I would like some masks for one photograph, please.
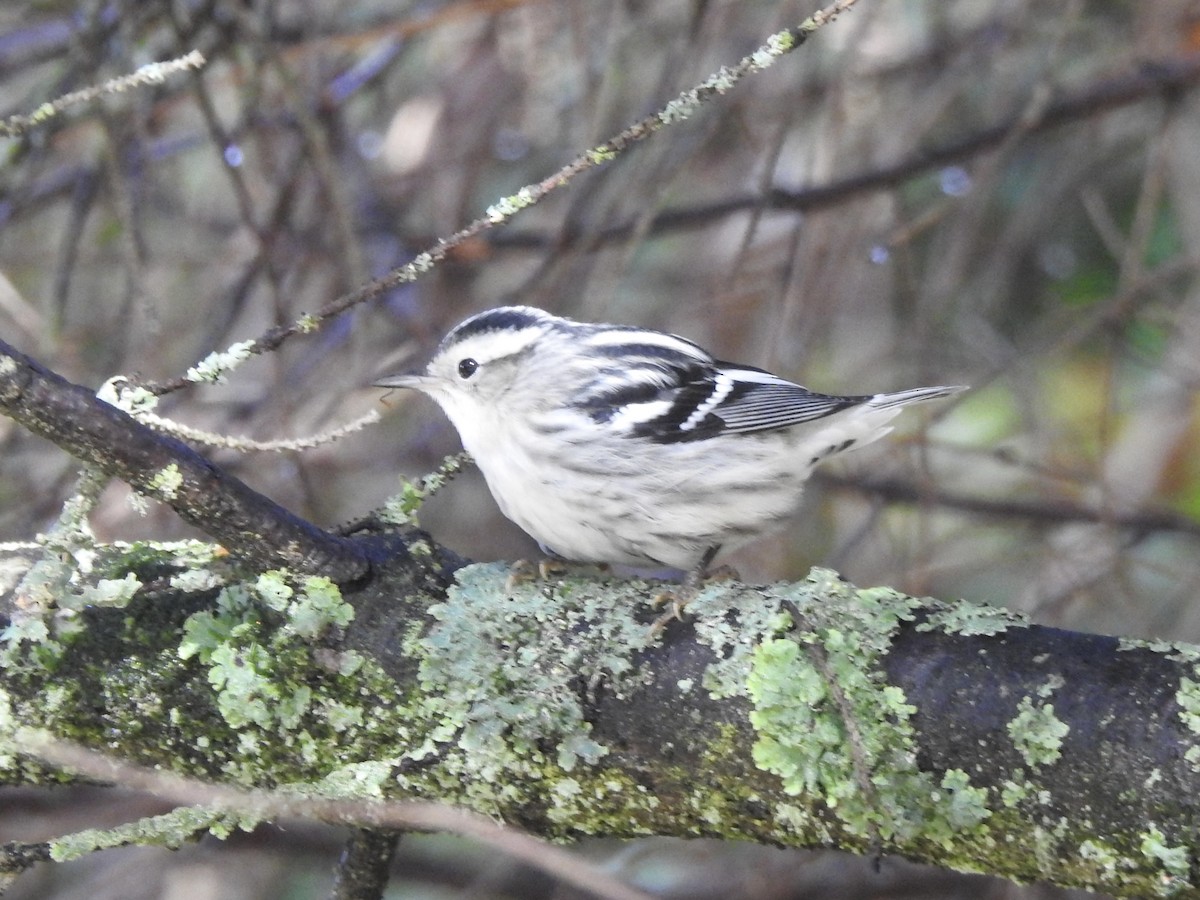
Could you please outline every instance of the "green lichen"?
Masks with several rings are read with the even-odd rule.
[[[926,600],[930,609],[923,622],[916,625],[916,630],[924,632],[937,631],[964,636],[988,636],[1002,633],[1011,627],[1029,627],[1029,620],[1020,613],[995,607],[970,604],[963,602],[947,604],[932,600]]]
[[[255,819],[232,811],[199,807],[181,807],[166,814],[145,818],[108,829],[87,829],[50,841],[50,855],[53,860],[63,862],[83,857],[99,850],[123,846],[128,844],[160,846],[175,849],[203,835],[206,831],[226,836],[236,828],[249,832],[260,823]]]
[[[680,97],[668,102],[658,114],[658,120],[663,125],[669,126],[687,119],[698,109],[700,102],[698,97],[695,93]]]
[[[108,379],[97,391],[97,398],[132,415],[152,412],[157,406],[160,398],[145,387],[133,385],[126,376],[117,375]]]
[[[684,801],[691,817],[705,827],[697,829],[696,834],[715,834],[725,836],[756,836],[745,832],[744,813],[748,804],[762,803],[762,799],[756,787],[750,784],[741,772],[731,771],[730,762],[745,754],[745,734],[731,723],[717,723],[702,748],[697,770],[705,773],[705,779],[696,779],[686,772],[681,774],[682,781],[691,788]],[[801,832],[809,835],[820,823],[810,814],[805,819]],[[787,827],[777,823],[771,823],[777,836],[787,832]]]
[[[386,523],[401,526],[405,525],[418,526],[417,513],[421,505],[472,462],[469,453],[462,452],[445,458],[435,471],[412,482],[402,481],[400,493],[388,499],[378,513],[379,519]]]
[[[1007,731],[1014,744],[1028,765],[1034,768],[1056,762],[1060,758],[1062,742],[1069,731],[1069,726],[1055,716],[1053,704],[1036,704],[1027,696],[1021,699],[1016,716],[1007,723]]]
[[[316,786],[317,793],[325,796],[349,799],[382,799],[392,780],[393,771],[399,759],[383,759],[362,761],[339,766],[324,777]]]
[[[122,666],[87,684],[90,704],[115,710],[101,727],[68,719],[82,701],[75,678],[56,680],[56,691],[0,698],[0,767],[20,764],[5,754],[4,732],[15,721],[45,723],[55,734],[91,745],[111,741],[115,755],[147,761],[176,760],[176,769],[247,785],[284,783],[300,796],[446,799],[505,818],[516,816],[550,835],[680,833],[901,852],[963,869],[994,868],[1028,877],[1083,878],[1114,864],[1120,875],[1178,864],[1176,841],[1149,835],[1146,858],[1112,860],[1098,842],[1083,847],[1047,790],[1019,772],[991,793],[963,770],[920,771],[908,698],[884,679],[879,667],[899,629],[920,615],[925,603],[887,589],[857,590],[831,573],[816,571],[805,584],[761,588],[712,584],[688,607],[685,626],[701,637],[697,662],[715,670],[656,685],[637,657],[655,641],[647,630],[646,583],[576,576],[504,589],[506,566],[471,566],[429,620],[420,602],[404,607],[399,657],[417,672],[416,683],[394,683],[372,658],[340,648],[334,639],[349,618],[335,587],[277,571],[196,599],[190,607],[149,606],[105,618],[110,631],[96,640],[125,642]],[[688,767],[672,766],[669,752],[637,777],[625,769],[626,753],[591,731],[592,703],[648,688],[680,692],[683,728],[671,725]],[[716,722],[699,711],[717,697],[745,697],[754,712],[752,727],[738,714]],[[1030,712],[1041,710],[1060,685],[1052,676],[1031,695]],[[1003,837],[1019,826],[1021,861],[1006,863]],[[151,610],[161,632],[137,620]],[[749,745],[758,770],[743,767]],[[720,710],[741,711],[748,703],[735,701]]]
[[[485,805],[520,794],[522,778],[541,779],[547,772],[572,773],[581,765],[592,766],[609,751],[592,738],[579,692],[572,679],[592,692],[603,683],[605,691],[621,693],[633,671],[632,654],[648,640],[648,629],[628,611],[622,612],[605,602],[604,590],[608,583],[569,579],[551,584],[539,582],[518,585],[496,605],[496,587],[508,575],[505,566],[476,565],[460,569],[445,602],[429,609],[437,623],[411,649],[421,661],[418,678],[425,696],[436,699],[421,712],[432,717],[428,753],[437,743],[445,754],[441,767],[447,778],[468,780],[467,793]]]
[[[51,639],[51,631],[44,619],[31,617],[14,617],[8,626],[0,630],[0,670],[9,674],[30,673],[51,669],[62,653],[62,643]]]
[[[1175,699],[1180,709],[1179,714],[1181,720],[1187,729],[1195,735],[1200,736],[1200,683],[1185,676],[1180,679],[1180,684]]]
[[[8,627],[0,631],[0,668],[31,673],[55,665],[65,646],[78,635],[82,627],[78,613],[87,608],[103,607],[126,608],[142,588],[146,571],[158,575],[164,570],[180,570],[180,577],[197,589],[219,583],[219,576],[206,568],[218,555],[214,545],[196,541],[97,544],[86,524],[86,505],[81,492],[70,502],[55,529],[39,538],[45,554],[24,573],[16,592],[18,599]]]
[[[256,344],[253,340],[234,343],[224,352],[213,352],[187,371],[184,376],[187,380],[198,383],[208,382],[214,384],[223,383],[229,373],[252,355]]]
[[[58,597],[58,606],[63,609],[77,610],[88,607],[104,607],[125,608],[142,586],[142,582],[131,573],[127,573],[122,579],[99,579],[93,584],[87,584],[74,591],[64,592]]]
[[[1039,685],[1036,691],[1037,696],[1041,698],[1046,699],[1053,695],[1054,692],[1062,688],[1066,683],[1065,678],[1059,674],[1055,673],[1047,677],[1046,681]]]
[[[796,45],[796,36],[791,30],[785,30],[771,36],[763,47],[759,48],[751,57],[752,70],[761,70],[773,64],[777,58],[794,49]]]
[[[178,570],[178,574],[183,575],[221,565],[228,554],[217,544],[198,540],[116,542],[97,547],[97,567],[102,568],[106,577],[117,577],[127,572],[137,572],[148,569],[158,571],[164,568]]]
[[[1188,879],[1191,867],[1189,848],[1185,845],[1169,845],[1164,834],[1152,823],[1142,836],[1140,851],[1144,857],[1160,866],[1164,873],[1158,892],[1158,896],[1170,896],[1192,886]]]
[[[779,608],[777,603],[771,603],[763,590],[715,582],[707,587],[687,605],[687,614],[692,621],[699,641],[712,650],[714,658],[702,674],[702,686],[715,700],[747,695],[747,678],[755,648],[766,638],[789,626],[790,620]]]
[[[1007,779],[1002,782],[1000,797],[1002,804],[1007,808],[1015,809],[1019,807],[1037,792],[1032,783],[1023,777],[1024,770],[1019,770],[1014,775],[1014,779]]]
[[[915,601],[889,589],[855,590],[830,572],[815,569],[805,584],[772,589],[772,595],[791,601],[801,617],[793,634],[763,641],[754,651],[747,686],[752,705],[751,722],[758,735],[753,751],[755,765],[780,777],[784,794],[819,798],[848,834],[861,840],[913,840],[918,836],[946,847],[981,828],[990,815],[986,790],[973,787],[965,772],[945,772],[940,780],[916,766],[916,737],[909,718],[916,712],[898,688],[885,683],[876,665],[902,622],[913,619]]]
[[[178,654],[183,661],[195,657],[208,668],[207,680],[215,690],[218,711],[230,727],[241,730],[250,724],[267,731],[275,728],[294,729],[311,706],[314,693],[308,684],[292,684],[278,676],[298,660],[287,660],[288,653],[307,653],[302,643],[318,638],[331,627],[345,627],[353,618],[353,608],[343,601],[339,589],[326,577],[303,578],[297,591],[285,571],[271,571],[260,575],[254,583],[228,586],[218,596],[215,611],[203,610],[191,615],[184,623]],[[262,612],[267,609],[284,616],[274,629],[265,628]],[[339,731],[348,727],[350,720],[345,712],[335,714]]]
[[[574,573],[560,580],[528,581],[511,585],[506,565],[474,565],[458,571],[445,602],[431,607],[432,628],[415,622],[403,639],[404,656],[418,662],[418,689],[402,714],[412,733],[397,765],[397,785],[404,794],[455,798],[473,808],[496,815],[513,808],[544,808],[548,824],[566,833],[653,833],[661,828],[663,801],[654,792],[609,761],[611,749],[596,739],[587,720],[589,707],[600,695],[620,697],[640,688],[646,675],[637,671],[635,658],[652,640],[644,599],[651,589],[643,582]],[[661,777],[700,788],[693,770],[673,772],[668,768]]]
[[[405,280],[412,280],[417,275],[425,273],[431,270],[435,266],[435,261],[432,251],[423,251],[413,258],[411,262],[406,266],[404,270],[406,274],[413,273],[411,277]]]
[[[938,821],[948,828],[947,832],[934,838],[948,847],[956,833],[964,829],[969,829],[988,818],[992,814],[988,805],[989,795],[987,789],[975,787],[971,784],[967,773],[959,769],[950,769],[945,772],[940,783],[941,790],[945,794],[938,793],[933,796],[934,803],[940,803],[940,808],[944,814]]]
[[[332,699],[323,699],[320,704],[321,714],[335,732],[340,733],[362,726],[364,722],[365,711],[359,704],[348,704]]]
[[[286,619],[284,631],[302,638],[314,639],[324,634],[328,629],[346,627],[354,617],[354,609],[343,600],[340,590],[330,579],[322,576],[313,576],[304,579],[301,589],[289,603],[285,611]]]
[[[1125,637],[1121,637],[1118,641],[1118,651],[1127,651],[1145,650],[1163,655],[1176,662],[1189,663],[1200,663],[1200,645],[1158,640],[1149,641]]]
[[[755,764],[781,777],[784,792],[793,796],[824,791],[825,785],[845,784],[845,762],[836,751],[847,742],[837,722],[819,715],[820,708],[828,700],[826,682],[815,668],[802,662],[802,649],[794,639],[778,639],[763,643],[754,651],[754,667],[748,683],[748,690],[755,707],[750,721],[761,734],[752,751]],[[798,748],[793,734],[805,734],[809,739],[803,748]],[[835,793],[828,802],[836,806],[837,798]],[[838,771],[823,770],[831,763]],[[851,771],[848,786],[853,790]]]
[[[93,574],[98,555],[96,541],[88,521],[91,510],[107,482],[107,477],[93,467],[85,467],[53,527],[35,539],[42,553],[28,568],[12,588],[13,603],[9,625],[0,635],[0,666],[25,666],[33,659],[36,665],[51,665],[60,648],[47,639],[55,632],[54,616],[56,608],[68,609],[85,605],[85,592],[90,591],[95,598],[115,600],[121,589],[96,583],[105,576],[100,573]]]
[[[527,186],[522,188],[515,194],[502,198],[485,210],[485,219],[494,224],[499,224],[518,212],[536,202],[539,198],[531,187]]]
[[[213,689],[210,701],[227,731],[215,726],[202,706],[205,771],[220,770],[239,784],[278,783],[286,772],[294,785],[318,782],[346,765],[363,764],[391,755],[408,740],[407,718],[396,702],[396,686],[375,662],[351,650],[337,650],[322,645],[323,635],[348,623],[354,613],[334,586],[324,578],[298,578],[272,571],[250,583],[230,585],[217,594],[215,608],[193,613],[182,621],[174,658],[186,669],[200,665],[204,682]],[[167,717],[182,733],[194,732],[197,726],[174,706]]]
[[[16,755],[13,749],[12,739],[20,725],[13,713],[12,702],[9,693],[0,687],[0,773],[5,773],[16,767]]]
[[[1185,727],[1195,738],[1200,739],[1200,683],[1184,676],[1180,680],[1180,684],[1175,698],[1179,708],[1179,716]],[[1184,758],[1194,772],[1200,772],[1200,742],[1196,742],[1184,752]]]
[[[161,498],[167,500],[174,499],[183,483],[183,477],[177,464],[173,462],[167,466],[155,473],[148,484],[149,490]]]
[[[1121,855],[1105,843],[1094,839],[1086,839],[1079,844],[1078,857],[1088,865],[1098,879],[1108,880],[1117,873],[1119,865],[1122,859]]]

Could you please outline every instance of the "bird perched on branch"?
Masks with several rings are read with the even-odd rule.
[[[720,551],[733,549],[777,528],[796,507],[805,481],[818,464],[840,453],[869,444],[891,431],[889,423],[903,406],[950,396],[964,388],[947,385],[857,396],[822,395],[755,367],[718,361],[696,344],[679,336],[627,326],[578,322],[528,306],[489,309],[466,320],[447,333],[423,372],[382,378],[376,386],[423,391],[441,406],[481,470],[500,509],[552,555],[570,561],[678,568],[698,579]]]

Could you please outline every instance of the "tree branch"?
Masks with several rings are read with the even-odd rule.
[[[798,188],[773,187],[764,195],[748,194],[692,206],[667,209],[653,218],[648,231],[653,234],[705,227],[732,214],[760,208],[782,212],[809,212],[830,208],[868,193],[894,188],[915,177],[950,164],[966,161],[996,148],[1018,129],[1029,135],[1046,131],[1157,96],[1171,98],[1192,90],[1200,79],[1200,54],[1191,54],[1146,65],[1134,72],[1096,82],[1047,104],[1041,115],[1031,123],[1020,113],[950,141],[921,149],[890,164],[837,178],[829,183]],[[526,249],[569,248],[585,236],[572,228],[556,229],[552,234],[526,229],[508,229],[490,234],[489,240],[494,246]],[[624,221],[587,236],[588,242],[598,245],[627,239],[639,225]]]
[[[1049,498],[1033,500],[992,497],[964,494],[899,478],[851,475],[819,470],[811,478],[815,482],[833,487],[855,490],[877,497],[889,503],[911,503],[930,504],[990,518],[1006,518],[1047,525],[1080,522],[1104,524],[1128,530],[1137,535],[1159,532],[1172,532],[1200,536],[1200,522],[1185,515],[1164,509],[1152,509],[1124,511],[1076,502],[1063,498]]]
[[[330,894],[330,900],[377,900],[382,897],[389,879],[391,863],[394,857],[400,834],[392,830],[354,828],[338,861],[333,888]]]
[[[655,643],[647,627],[658,586],[638,581],[572,578],[505,589],[505,565],[465,567],[449,592],[411,580],[415,556],[355,590],[353,622],[318,639],[300,636],[317,600],[279,602],[279,585],[230,587],[214,609],[211,594],[140,597],[123,610],[91,610],[58,652],[26,643],[12,649],[0,713],[0,755],[9,781],[33,778],[20,764],[16,723],[48,729],[129,759],[245,788],[286,783],[327,798],[433,799],[453,803],[549,837],[666,835],[713,836],[795,846],[889,853],[950,867],[1139,897],[1169,885],[1180,896],[1195,896],[1192,831],[1200,801],[1200,684],[1197,648],[1129,641],[1032,626],[1002,611],[907,597],[888,589],[858,590],[821,570],[799,585],[711,585],[688,608],[688,618]],[[47,652],[54,657],[53,672],[38,667]]]
[[[342,584],[366,576],[373,559],[382,559],[388,552],[369,543],[334,536],[301,519],[217,467],[179,441],[149,429],[119,409],[98,399],[92,392],[66,380],[0,341],[0,411],[78,458],[174,509],[180,516],[224,545],[235,558],[258,570],[285,567],[299,573],[325,575]]]
[[[611,163],[639,143],[696,113],[704,104],[736,87],[745,77],[770,67],[775,61],[803,45],[811,35],[853,7],[859,0],[835,0],[797,25],[770,36],[763,45],[731,66],[724,66],[697,85],[682,92],[660,109],[584,152],[557,171],[492,204],[483,215],[415,256],[413,260],[331,301],[316,312],[286,324],[274,326],[243,346],[246,354],[259,354],[277,349],[291,337],[313,331],[324,322],[401,285],[415,281],[460,246],[495,226],[507,223],[514,215],[536,204],[584,172]],[[187,386],[193,379],[185,376],[165,382],[142,385],[158,396]]]

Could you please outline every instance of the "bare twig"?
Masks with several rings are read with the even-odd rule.
[[[419,254],[409,263],[338,298],[318,311],[289,324],[275,327],[240,346],[247,354],[254,355],[271,351],[296,334],[310,332],[326,321],[360,304],[420,277],[458,246],[497,225],[505,223],[516,213],[539,202],[556,189],[566,185],[581,173],[613,161],[634,145],[648,138],[663,128],[688,118],[706,102],[733,89],[747,75],[763,70],[804,43],[811,34],[854,6],[857,0],[837,0],[797,26],[774,34],[761,46],[732,67],[724,67],[700,84],[683,92],[655,113],[630,126],[607,141],[590,149],[547,178],[525,187],[489,207],[483,216]],[[195,379],[184,376],[170,381],[143,385],[149,390],[160,395],[184,387]]]
[[[966,135],[957,140],[917,151],[897,162],[839,178],[825,184],[794,189],[776,185],[758,193],[730,197],[693,206],[668,209],[655,217],[650,230],[652,234],[702,227],[732,214],[762,208],[779,212],[808,212],[830,208],[865,194],[892,188],[927,172],[992,151],[1004,144],[1014,134],[1037,134],[1156,96],[1192,89],[1200,78],[1200,54],[1192,54],[1141,68],[1135,72],[1098,82],[1035,109],[1036,115],[1030,118],[1030,106],[995,124]],[[569,247],[582,236],[575,233],[549,235],[527,230],[510,230],[490,236],[490,242],[496,246],[535,250],[551,245]],[[637,225],[624,221],[588,236],[597,245],[625,239]]]
[[[319,798],[264,791],[245,791],[195,780],[135,765],[26,729],[14,738],[22,751],[44,762],[88,778],[154,794],[188,806],[222,807],[264,820],[298,818],[377,829],[402,829],[447,832],[479,841],[604,900],[650,900],[649,895],[628,886],[597,867],[514,828],[499,825],[484,817],[461,809],[430,802],[386,802]]]
[[[1109,510],[1066,500],[1026,500],[977,496],[956,493],[931,485],[924,485],[896,478],[848,476],[829,472],[816,472],[812,478],[815,482],[838,487],[853,489],[878,496],[890,502],[929,504],[987,517],[1014,518],[1042,524],[1060,524],[1074,522],[1100,523],[1142,534],[1153,532],[1175,532],[1200,536],[1200,522],[1181,514],[1166,510],[1125,511]]]

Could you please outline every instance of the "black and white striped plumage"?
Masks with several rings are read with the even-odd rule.
[[[816,393],[757,368],[721,362],[685,338],[632,327],[577,322],[528,307],[501,307],[468,318],[445,337],[423,374],[387,377],[376,384],[420,390],[439,402],[483,473],[502,511],[552,553],[568,560],[693,569],[718,549],[732,549],[774,529],[792,512],[812,468],[831,455],[872,442],[890,431],[888,423],[904,405],[947,396],[961,387],[933,387],[863,396],[833,396]]]

